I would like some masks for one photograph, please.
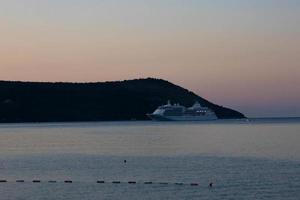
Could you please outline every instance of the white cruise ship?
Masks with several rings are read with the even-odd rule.
[[[212,120],[216,120],[218,119],[214,111],[210,109],[207,107],[203,107],[197,102],[191,107],[187,108],[181,105],[177,104],[172,105],[169,100],[166,105],[159,106],[152,114],[148,114],[146,115],[152,119],[152,120],[163,121],[201,121]]]

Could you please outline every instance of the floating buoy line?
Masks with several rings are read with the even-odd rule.
[[[133,184],[131,185],[138,184],[151,185],[155,184],[160,185],[181,185],[179,186],[185,185],[194,186],[198,186],[201,184],[194,182],[190,183],[178,182],[158,182],[146,181],[142,182],[134,181],[129,181],[125,182],[119,181],[110,181],[98,180],[94,182],[98,184]],[[30,181],[26,181],[22,179],[18,179],[14,181],[9,181],[5,179],[0,179],[0,183],[14,182],[19,183],[31,182],[32,183],[40,183],[44,182],[51,183],[73,183],[73,181],[71,180],[67,180],[59,181],[53,180],[43,181],[39,179],[35,179]],[[210,187],[212,187],[213,183],[211,182],[207,185]]]

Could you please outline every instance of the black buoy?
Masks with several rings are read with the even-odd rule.
[[[70,180],[66,180],[63,182],[68,183],[72,183],[72,181]]]
[[[56,183],[58,181],[52,180],[47,181],[50,183]]]
[[[122,161],[125,163],[127,163],[127,160]]]
[[[213,185],[212,181],[210,184],[209,182],[209,187],[212,187]]]
[[[102,183],[102,184],[106,182],[104,181],[98,180],[97,183]]]
[[[111,183],[116,184],[120,184],[122,182],[118,181],[114,181]]]
[[[167,185],[169,183],[167,182],[160,182],[159,184],[163,185]]]

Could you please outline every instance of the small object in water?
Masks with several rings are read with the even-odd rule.
[[[63,182],[68,183],[72,183],[72,181],[70,180],[66,180]]]
[[[198,183],[192,183],[189,185],[194,186],[198,186]]]
[[[26,182],[23,180],[16,180],[16,182],[21,183]]]
[[[148,181],[150,182],[144,182],[144,184],[152,184],[152,182]]]
[[[163,185],[167,185],[169,183],[167,182],[160,182],[159,184]]]
[[[104,181],[102,181],[98,180],[97,183],[102,183],[102,184],[106,182]]]
[[[50,183],[56,183],[58,181],[52,180],[47,181]]]
[[[175,185],[183,185],[183,183],[175,183]]]
[[[213,185],[212,181],[209,185],[209,187],[212,187]]]
[[[7,182],[7,180],[0,180],[0,184],[1,183]]]
[[[122,182],[118,181],[114,181],[111,183],[116,184],[120,184]]]
[[[38,180],[34,180],[31,182],[36,183],[40,183],[42,181]]]
[[[127,160],[124,160],[124,163],[127,163]]]
[[[128,184],[136,184],[136,181],[129,181]]]

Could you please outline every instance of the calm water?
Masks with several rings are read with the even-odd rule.
[[[30,124],[0,124],[0,179],[6,179],[7,183],[0,183],[0,199],[129,199],[300,199],[300,119],[288,119],[274,120],[259,119],[247,122],[243,121],[224,121],[205,123],[177,123],[135,122]],[[96,180],[105,180],[104,184],[97,184]],[[39,179],[42,183],[31,183],[35,179]],[[128,184],[127,181],[136,181],[138,184]],[[190,186],[189,183],[199,183],[199,186]],[[212,188],[207,187],[210,182],[215,183]],[[64,183],[64,180],[72,180],[74,183]],[[121,184],[113,184],[112,181],[121,181]],[[16,183],[21,178],[25,183]],[[49,180],[56,180],[56,183],[48,183]],[[154,184],[143,184],[149,180]],[[165,181],[169,184],[159,184]],[[185,185],[175,185],[181,182]]]

